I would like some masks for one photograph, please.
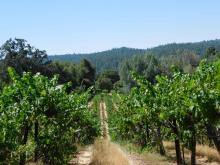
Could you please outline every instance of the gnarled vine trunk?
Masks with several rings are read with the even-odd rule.
[[[190,148],[191,152],[191,165],[196,165],[196,134],[194,126],[193,125],[192,132],[192,136]]]
[[[34,140],[36,144],[37,148],[36,146],[34,156],[34,161],[37,162],[38,158],[38,147],[37,149],[38,145],[38,139],[39,125],[38,121],[37,120],[34,124]]]
[[[166,151],[165,153],[165,149],[163,145],[161,134],[161,129],[160,125],[157,129],[157,141],[159,148],[160,155],[165,155]]]
[[[29,126],[27,120],[24,125],[24,130],[21,132],[23,132],[22,145],[26,145],[27,143],[29,130]],[[26,153],[21,153],[20,156],[20,161],[19,165],[24,165],[26,161]]]
[[[172,124],[172,128],[174,133],[176,136],[175,141],[175,145],[176,155],[177,165],[179,165],[183,164],[183,158],[182,160],[181,150],[179,136],[179,131],[177,125],[176,120],[173,120]]]

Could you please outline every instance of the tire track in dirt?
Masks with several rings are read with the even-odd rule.
[[[94,152],[92,165],[155,165],[155,163],[150,161],[147,161],[142,158],[138,154],[130,153],[130,154],[125,151],[118,145],[111,142],[109,134],[108,121],[108,116],[106,108],[106,105],[104,101],[101,101],[100,104],[100,114],[101,126],[101,130],[102,140],[96,141],[95,145],[94,146]],[[113,104],[116,106],[116,105],[114,102]]]
[[[101,134],[104,139],[106,139],[110,141],[109,131],[108,126],[108,117],[106,109],[106,105],[105,102],[101,101],[100,104],[100,112],[101,128]]]
[[[90,164],[92,160],[93,150],[93,146],[89,146],[84,149],[80,151],[76,154],[76,157],[71,160],[70,160],[68,164],[71,165],[88,165]]]

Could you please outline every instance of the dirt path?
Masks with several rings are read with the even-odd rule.
[[[108,126],[108,117],[106,109],[106,104],[104,102],[100,102],[100,112],[101,128],[101,134],[103,138],[108,140],[110,141],[109,131]]]
[[[146,161],[142,159],[139,155],[132,153],[133,154],[128,154],[129,161],[131,165],[155,165],[155,163],[149,162]]]
[[[81,150],[68,164],[71,165],[153,165],[154,163],[147,162],[142,159],[139,155],[131,153],[129,154],[125,152],[127,151],[122,150],[120,146],[111,142],[110,140],[108,124],[108,116],[105,102],[101,101],[99,105],[100,112],[101,132],[101,138],[96,140],[96,141],[93,146],[89,146]]]
[[[108,117],[107,113],[106,106],[105,102],[101,101],[99,106],[100,110],[101,129],[101,139],[97,139],[94,145],[93,152],[93,154],[92,165],[130,165],[130,163],[127,156],[121,149],[119,146],[111,142],[110,139],[108,125]]]
[[[76,157],[71,160],[68,164],[71,165],[89,165],[91,163],[93,151],[93,146],[89,146],[85,148],[84,149],[77,153]]]
[[[140,156],[140,155],[133,153],[128,153],[122,149],[119,145],[115,144],[110,141],[109,131],[108,124],[108,116],[105,102],[101,101],[103,102],[100,102],[100,115],[102,135],[102,139],[96,141],[94,145],[93,158],[92,165],[155,165],[155,162],[147,161]]]

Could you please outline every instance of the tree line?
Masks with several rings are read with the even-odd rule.
[[[50,55],[49,58],[50,59],[54,61],[69,61],[75,63],[79,63],[81,59],[86,59],[92,63],[96,67],[97,73],[102,73],[103,71],[110,70],[119,71],[120,66],[121,62],[127,59],[129,59],[135,56],[141,56],[147,54],[152,54],[157,57],[161,57],[165,58],[169,56],[176,57],[174,56],[179,56],[188,52],[195,54],[199,57],[201,57],[205,56],[207,49],[211,47],[215,47],[218,50],[220,50],[220,41],[219,39],[217,40],[213,40],[191,43],[174,43],[158,46],[153,48],[145,49],[136,49],[123,47],[121,48],[116,48],[109,50],[100,52],[85,54],[74,54],[54,55]]]

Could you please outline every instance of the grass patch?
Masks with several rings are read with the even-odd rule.
[[[105,139],[97,139],[94,145],[93,157],[91,165],[118,165],[120,161],[120,165],[129,165],[129,162],[125,154],[120,150],[118,146]]]
[[[136,155],[145,161],[155,165],[168,165],[175,164],[175,161],[171,160],[168,157],[164,156],[159,155],[161,154],[156,153],[156,151],[151,148],[146,148],[142,149],[140,146],[127,142],[124,141],[119,143],[122,148],[126,150],[128,153]]]
[[[206,145],[197,145],[197,150],[196,152],[197,156],[206,156],[210,162],[213,161],[219,162],[220,164],[220,155],[217,151],[217,150]]]
[[[197,143],[196,150],[196,155],[199,157],[205,157],[207,158],[209,162],[213,162],[214,161],[220,163],[220,156],[216,149],[210,147],[206,145],[198,145]],[[175,154],[175,146],[174,142],[166,141],[163,142],[163,143],[166,150],[167,151],[171,153]],[[191,154],[189,150],[188,149],[184,149],[185,154],[186,158],[190,159],[190,154]]]

